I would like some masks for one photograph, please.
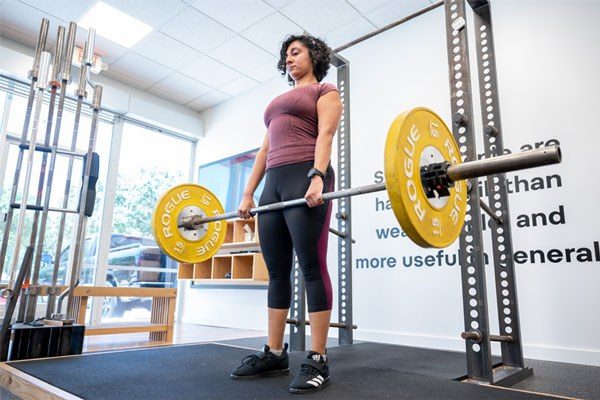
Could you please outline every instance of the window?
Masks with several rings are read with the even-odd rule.
[[[236,210],[242,198],[245,187],[252,170],[258,149],[250,151],[200,166],[198,177],[199,184],[213,192],[217,198],[221,201],[226,213],[227,212]],[[257,205],[264,186],[264,179],[262,180],[254,194],[254,200]]]
[[[20,151],[19,147],[26,110],[29,85],[0,76],[1,124],[4,128],[1,135],[0,164],[2,171],[0,175],[0,213],[7,213],[18,158]],[[88,218],[81,271],[81,284],[92,284],[95,273],[97,256],[97,240],[103,210],[109,155],[112,137],[114,115],[101,111],[99,118],[95,149],[100,158],[100,169],[96,187],[95,205],[93,215]],[[55,256],[59,254],[57,269],[57,284],[68,284],[70,277],[68,273],[73,245],[72,239],[77,222],[77,214],[66,214],[64,220],[63,239],[61,247],[57,247],[62,213],[49,212],[44,234],[44,243],[40,258],[38,283],[47,285],[52,283],[55,266]],[[45,190],[51,189],[49,206],[53,208],[63,208],[63,198],[68,198],[67,209],[77,209],[84,165],[81,157],[74,157],[70,185],[66,186],[70,160],[69,156],[57,154],[52,186],[45,185]],[[28,210],[25,218],[18,261],[13,263],[17,224],[19,219],[19,210],[15,208],[11,226],[0,225],[0,241],[6,229],[11,229],[1,280],[5,283],[9,278],[14,263],[16,272],[20,266],[25,246],[29,244],[34,212]],[[75,116],[75,101],[66,98],[59,139],[59,149],[70,150],[72,140]],[[75,147],[76,152],[83,155],[87,150],[91,126],[91,111],[88,105],[84,104],[80,118],[79,130]],[[28,204],[36,204],[42,161],[45,153],[37,151],[33,155],[33,159],[28,196]],[[38,128],[37,143],[43,145],[45,141],[49,94],[45,94]],[[28,155],[28,151],[24,150],[16,202],[20,203],[22,199]],[[50,145],[54,138],[58,98],[57,96],[50,140]],[[47,179],[50,163],[49,154],[46,158],[46,168],[45,179]],[[38,306],[37,315],[44,315],[46,310],[44,306]],[[30,134],[33,127],[33,114],[29,128]],[[41,228],[41,220],[38,224],[38,241]],[[42,205],[46,192],[43,192],[41,199]],[[39,301],[45,303],[45,298],[40,297]]]
[[[191,156],[194,149],[193,141],[133,123],[125,122],[123,128],[111,238],[111,247],[108,258],[106,285],[134,287],[158,287],[163,288],[176,286],[177,264],[159,249],[153,237],[151,223],[154,208],[163,193],[173,186],[190,181]],[[130,320],[150,319],[150,299],[128,298],[119,298],[112,304],[105,305],[103,313],[104,320],[119,318]]]
[[[176,283],[177,265],[158,248],[152,235],[151,220],[154,207],[161,195],[175,184],[189,182],[196,141],[122,117],[101,110],[95,146],[95,150],[99,155],[100,167],[93,215],[87,220],[80,279],[81,285],[143,287],[174,287]],[[29,86],[0,75],[0,126],[5,127],[0,133],[0,213],[7,213],[18,156]],[[59,284],[68,284],[70,279],[69,270],[74,247],[73,239],[77,223],[77,215],[66,214],[62,246],[57,246],[62,213],[49,212],[40,267],[39,284],[51,284],[56,263]],[[63,199],[68,198],[67,208],[76,210],[82,181],[83,159],[74,157],[70,186],[65,191],[69,166],[69,156],[57,155],[49,207],[63,208]],[[149,319],[150,301],[142,298],[105,298],[101,315],[108,318]],[[72,146],[76,101],[66,98],[58,147],[67,150]],[[76,142],[76,152],[82,154],[87,152],[92,115],[88,105],[84,105],[80,118],[79,131]],[[11,226],[7,227],[0,223],[0,241],[5,229],[10,229],[9,247],[1,280],[6,283],[10,275],[19,211],[15,210]],[[104,219],[104,203],[107,184],[116,182],[114,204],[111,232],[101,232],[101,223]],[[42,157],[42,152],[35,152],[28,198],[29,205],[35,202]],[[117,176],[108,177],[113,134],[121,139],[119,162]],[[22,244],[18,260],[22,259],[24,245],[28,245],[34,212],[28,210],[22,234]],[[48,105],[43,104],[37,143],[44,142]],[[110,240],[108,255],[99,255],[101,233]],[[23,162],[16,202],[21,200],[26,162]],[[98,260],[105,257],[109,260],[98,269]],[[45,314],[45,307],[38,307],[37,314]],[[0,298],[0,316],[3,305]],[[50,99],[46,93],[45,102]]]

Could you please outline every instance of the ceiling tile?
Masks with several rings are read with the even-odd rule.
[[[395,0],[365,15],[367,18],[379,28],[396,21],[424,8],[432,4],[427,0]]]
[[[267,81],[276,77],[282,77],[276,66],[277,60],[273,58],[273,61],[265,64],[254,70],[247,73],[247,75],[253,79],[262,83]]]
[[[281,9],[282,13],[305,29],[306,31],[315,36],[323,36],[328,33],[361,16],[357,11],[344,0],[330,0],[326,1],[318,0],[306,0],[301,2],[293,2]]]
[[[205,95],[186,104],[185,105],[198,111],[200,111],[210,107],[214,106],[227,100],[232,97],[217,90],[215,90]]]
[[[153,27],[158,28],[173,18],[185,9],[187,5],[181,1],[177,0],[101,0],[104,2]]]
[[[247,73],[272,60],[273,56],[240,36],[237,36],[208,53],[211,57],[243,73]]]
[[[172,69],[177,70],[184,66],[189,64],[200,57],[201,53],[181,43],[158,31],[154,31],[132,48],[135,52]]]
[[[249,78],[245,77],[241,77],[223,86],[219,87],[219,90],[231,96],[235,96],[240,94],[250,89],[259,85],[259,82]]]
[[[213,20],[191,7],[187,7],[182,13],[178,15],[166,24],[160,29],[163,33],[201,52],[207,52],[217,47],[225,42],[235,36],[235,33],[217,22]]]
[[[394,0],[345,0],[349,3],[361,13],[367,13],[376,9]]]
[[[77,22],[84,13],[95,4],[97,0],[79,0],[75,1],[69,0],[54,0],[50,1],[46,0],[21,0],[22,3],[25,3],[39,10],[66,21],[73,21]]]
[[[158,95],[161,96],[173,99],[180,103],[186,103],[203,95],[212,91],[212,88],[183,75],[178,73],[175,73],[153,86],[149,91]]]
[[[107,77],[121,82],[129,86],[143,90],[147,89],[150,86],[147,81],[141,80],[136,78],[136,77],[118,72],[109,68],[108,70],[103,72],[102,75]]]
[[[193,7],[229,28],[237,32],[239,32],[252,25],[275,11],[272,7],[260,0],[231,0],[224,2],[220,2],[213,0],[196,0],[192,5]]]
[[[199,59],[179,70],[179,72],[198,81],[213,87],[217,87],[229,82],[241,76],[240,73],[207,56],[202,55]]]
[[[328,45],[332,48],[336,48],[364,35],[376,30],[377,28],[364,17],[361,17],[325,35],[325,39]]]
[[[33,7],[16,0],[5,0],[0,6],[0,33],[4,34],[8,37],[19,41],[30,46],[35,47],[39,34],[42,18],[47,18],[49,21],[49,26],[47,44],[53,44],[56,39],[57,30],[59,25],[68,26],[66,21],[49,15]]]
[[[288,35],[293,34],[303,34],[303,29],[279,13],[274,13],[259,22],[251,27],[241,32],[242,36],[249,40],[278,58],[281,44]]]
[[[131,51],[109,66],[109,69],[123,76],[134,78],[139,82],[147,83],[146,87],[150,87],[157,82],[162,80],[173,72],[173,71],[166,67],[133,52]]]
[[[276,9],[280,9],[289,4],[294,0],[263,0],[267,3]]]

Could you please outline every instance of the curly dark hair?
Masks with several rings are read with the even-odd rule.
[[[320,82],[326,76],[330,66],[332,50],[323,40],[307,35],[290,35],[282,42],[280,53],[280,58],[277,65],[278,70],[281,71],[282,76],[287,75],[286,64],[286,53],[289,46],[293,41],[298,41],[305,45],[308,48],[313,67],[313,72],[318,82]],[[287,78],[290,85],[295,85],[293,80],[289,74]]]

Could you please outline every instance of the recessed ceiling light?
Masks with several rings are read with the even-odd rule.
[[[125,47],[129,49],[150,33],[154,28],[109,5],[99,0],[79,21],[79,25],[87,29],[94,28],[97,34]]]

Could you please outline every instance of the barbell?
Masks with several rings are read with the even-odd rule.
[[[422,247],[447,247],[457,239],[464,225],[468,197],[466,180],[489,175],[559,163],[562,157],[559,146],[551,146],[523,152],[463,163],[458,146],[451,132],[441,118],[434,112],[425,108],[416,108],[399,115],[392,123],[386,139],[384,157],[384,170],[385,182],[331,192],[322,194],[325,201],[387,190],[391,207],[398,222],[408,237]],[[208,189],[196,184],[182,184],[169,189],[158,202],[152,218],[152,229],[158,245],[172,258],[185,263],[198,263],[214,256],[224,241],[227,229],[224,220],[238,217],[237,211],[225,213],[217,197]],[[252,215],[306,205],[306,200],[301,198],[255,207],[248,212]]]

